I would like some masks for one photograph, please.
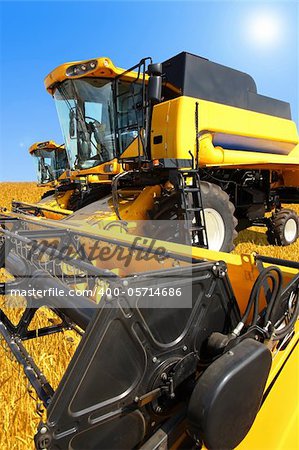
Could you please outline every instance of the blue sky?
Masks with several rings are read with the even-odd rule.
[[[299,7],[297,1],[237,2],[211,1],[207,2],[197,1],[136,2],[66,1],[4,2],[0,0],[0,72],[1,76],[0,101],[0,180],[35,180],[35,169],[32,158],[28,155],[28,147],[35,141],[54,139],[59,143],[63,141],[58,122],[54,102],[44,89],[43,80],[47,73],[63,62],[73,61],[101,56],[109,56],[117,66],[126,68],[133,65],[145,56],[152,56],[155,61],[161,61],[185,50],[249,73],[254,77],[260,93],[290,102],[294,119],[298,122],[298,61],[299,57],[298,40]]]

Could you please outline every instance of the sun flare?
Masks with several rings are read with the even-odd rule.
[[[265,11],[261,11],[248,19],[248,36],[252,42],[259,46],[268,47],[275,45],[280,41],[283,35],[283,23],[281,19],[278,15],[271,14]]]

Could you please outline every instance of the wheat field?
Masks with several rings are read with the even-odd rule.
[[[23,370],[10,354],[2,340],[0,340],[0,424],[1,428],[0,435],[0,450],[21,450],[34,449],[33,439],[38,423],[45,414],[33,390],[29,386]],[[80,339],[71,330],[54,335],[27,341],[25,345],[54,388],[56,388]],[[255,228],[241,232],[237,238],[234,253],[250,253],[254,251],[266,255],[299,261],[299,240],[293,245],[286,247],[276,247],[268,245],[264,229]],[[9,209],[12,199],[29,202],[36,202],[45,190],[37,187],[34,183],[0,183],[0,206]],[[16,322],[22,311],[21,299],[8,298],[4,305],[4,297],[0,298],[0,305],[8,314],[12,321]],[[56,319],[47,309],[41,309],[37,314],[33,325],[43,326],[53,323]],[[0,268],[0,283],[9,279],[9,274]],[[292,207],[299,213],[299,206]]]

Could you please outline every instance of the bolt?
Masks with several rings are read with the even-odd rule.
[[[168,380],[167,379],[167,375],[164,371],[161,375],[161,379],[164,381]]]
[[[235,354],[231,351],[229,351],[226,353],[230,356],[233,356]]]
[[[153,357],[152,361],[154,362],[152,363],[156,363],[158,359],[156,358],[158,357]]]
[[[44,425],[40,430],[40,434],[44,434],[47,433],[47,429]]]
[[[128,286],[128,281],[126,280],[124,280],[123,283],[124,286]]]
[[[187,351],[187,346],[185,344],[183,347],[183,351]]]
[[[157,406],[155,410],[156,413],[160,413],[162,410],[163,409],[159,406]]]
[[[137,395],[134,399],[134,402],[137,403],[138,403],[139,399],[139,398]]]

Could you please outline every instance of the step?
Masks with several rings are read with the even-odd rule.
[[[201,231],[205,229],[205,227],[203,226],[195,226],[194,227],[190,227],[187,229],[191,232],[196,231]]]
[[[200,192],[200,188],[198,187],[183,187],[185,188],[180,188],[181,191],[186,192],[198,192],[198,193]]]
[[[190,212],[194,212],[198,211],[199,212],[203,211],[204,208],[200,207],[195,208],[191,208],[187,207],[189,208],[184,209],[189,212],[190,210]]]

